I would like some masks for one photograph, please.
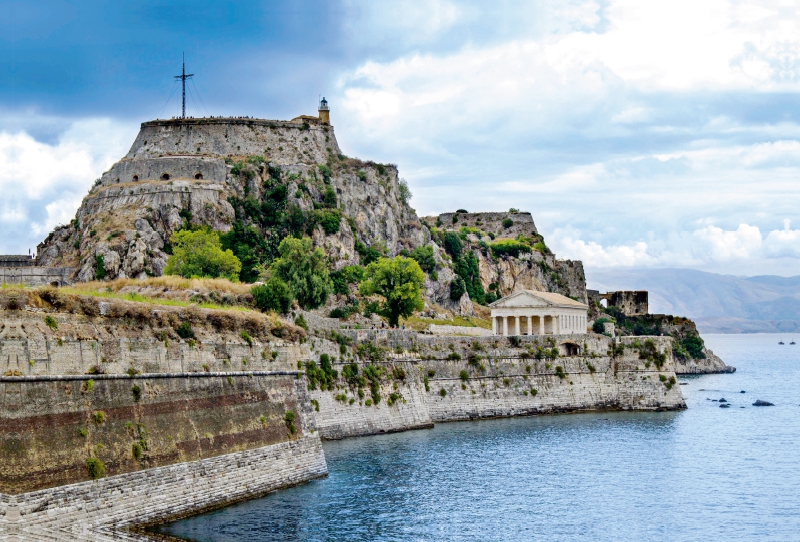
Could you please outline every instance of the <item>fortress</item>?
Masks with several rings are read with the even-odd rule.
[[[327,475],[322,440],[424,428],[446,421],[592,410],[661,410],[686,408],[675,374],[688,362],[676,358],[675,342],[697,331],[686,321],[669,317],[658,325],[673,334],[611,337],[586,331],[600,310],[599,293],[587,292],[581,262],[558,260],[546,246],[529,213],[449,213],[420,220],[403,195],[396,165],[361,161],[343,155],[334,135],[328,104],[322,100],[318,117],[301,116],[289,121],[218,118],[145,121],[128,154],[95,182],[70,224],[56,228],[39,246],[37,256],[0,259],[0,281],[31,286],[0,289],[0,451],[0,540],[148,540],[147,526],[206,511]],[[370,251],[391,256],[430,246],[435,265],[424,281],[426,311],[468,318],[489,311],[483,304],[519,291],[543,292],[581,307],[589,322],[573,317],[538,334],[539,321],[525,320],[528,332],[483,336],[452,325],[445,336],[408,330],[371,329],[326,316],[331,309],[348,307],[350,294],[335,295],[323,309],[280,316],[253,311],[248,286],[160,280],[169,255],[170,234],[187,225],[208,226],[217,231],[255,231],[270,246],[288,227],[271,213],[276,208],[299,221],[335,271],[358,263]],[[647,295],[620,293],[607,301],[631,317],[647,316]],[[697,372],[726,370],[724,363],[704,348],[702,358],[690,360]],[[94,291],[61,287],[104,279],[109,288]]]

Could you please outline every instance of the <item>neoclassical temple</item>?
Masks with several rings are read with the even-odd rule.
[[[490,304],[493,331],[494,335],[504,335],[583,334],[587,332],[587,321],[588,305],[556,293],[527,290],[519,290]]]

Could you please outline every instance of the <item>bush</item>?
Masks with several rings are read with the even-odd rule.
[[[340,230],[341,214],[338,210],[325,209],[315,211],[313,219],[315,223],[321,225],[326,235],[331,235],[336,233]]]
[[[509,218],[507,218],[502,221],[502,226],[507,229],[508,228],[510,228],[513,224],[513,220]]]
[[[505,240],[494,242],[489,245],[493,255],[496,257],[509,256],[517,258],[523,253],[529,253],[533,250],[529,245],[515,240]]]
[[[703,351],[704,345],[703,339],[697,335],[690,335],[681,340],[682,346],[693,359],[705,359],[706,355]]]
[[[253,343],[253,339],[252,338],[246,330],[242,330],[240,333],[240,337],[247,342],[248,345],[252,347]]]
[[[303,315],[304,314],[299,314],[294,320],[295,325],[296,325],[302,328],[307,331],[308,331],[308,324]]]
[[[439,394],[442,398],[446,397],[447,393],[447,391],[443,388],[441,388],[439,392]]]
[[[436,273],[436,263],[434,257],[433,246],[420,246],[413,249],[409,256],[417,262],[422,270],[431,276],[432,280],[436,280],[433,275]]]
[[[452,353],[448,354],[447,359],[453,361],[457,361],[461,359],[461,356],[456,352],[450,352]]]
[[[102,280],[106,277],[107,273],[105,267],[104,255],[100,254],[95,256],[95,280]]]
[[[612,322],[612,320],[608,318],[600,318],[595,321],[592,327],[593,332],[600,334],[604,334],[605,330],[604,324],[607,323]]]
[[[89,478],[93,480],[101,478],[105,476],[106,471],[105,467],[102,461],[96,458],[91,457],[86,459],[86,465],[88,473]]]
[[[294,423],[295,417],[295,413],[290,410],[285,412],[284,421],[290,435],[294,435],[296,433],[296,429]]]
[[[352,265],[350,266],[345,266],[340,270],[329,273],[332,281],[334,293],[341,295],[349,295],[349,284],[359,284],[364,278],[365,268],[358,265]]]
[[[51,316],[49,315],[45,317],[44,322],[51,330],[56,331],[57,331],[58,327],[58,324],[56,320]]]
[[[274,311],[283,314],[287,313],[290,307],[293,297],[289,288],[285,282],[276,276],[272,276],[263,284],[253,286],[250,291],[256,307],[263,312]]]
[[[304,309],[312,309],[323,305],[326,301],[333,288],[328,269],[327,257],[321,248],[314,249],[310,238],[299,239],[288,237],[282,240],[279,246],[280,257],[274,261],[271,268],[276,276],[284,281],[294,297]]]
[[[461,213],[468,214],[468,211],[464,209],[458,209],[457,211],[456,209],[456,213]]]
[[[465,370],[461,370],[459,374],[460,379],[465,382],[469,380],[469,373]]]
[[[141,389],[139,385],[133,385],[131,388],[131,392],[133,396],[135,402],[139,402],[141,398],[141,393],[142,395]]]
[[[453,232],[448,232],[444,234],[444,239],[443,243],[445,251],[453,258],[458,258],[462,252],[463,246],[462,240],[460,239],[459,235]]]
[[[201,277],[215,278],[220,277],[226,278],[232,281],[238,281],[242,266],[241,262],[230,249],[223,250],[219,235],[210,229],[199,229],[197,230],[179,230],[170,237],[173,253],[169,258],[164,271],[165,275],[179,275],[186,278]]]
[[[408,204],[413,195],[407,182],[405,179],[401,179],[398,183],[398,187],[401,201],[408,206]]]
[[[460,299],[466,291],[466,285],[464,281],[460,276],[456,276],[450,284],[450,299],[456,301]]]
[[[194,337],[193,331],[190,323],[185,321],[176,328],[176,332],[181,338],[185,339],[189,339]]]
[[[555,375],[562,379],[566,378],[566,374],[565,374],[562,366],[559,365],[555,367]]]

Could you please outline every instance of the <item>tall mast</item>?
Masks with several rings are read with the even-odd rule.
[[[182,82],[182,114],[181,118],[186,119],[186,89],[185,84],[187,79],[192,77],[195,74],[186,74],[185,69],[185,52],[183,55],[182,70],[182,74],[174,77],[176,79],[180,79]]]

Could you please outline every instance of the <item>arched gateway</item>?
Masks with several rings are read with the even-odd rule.
[[[493,334],[506,336],[513,335],[586,334],[588,306],[582,303],[557,293],[520,290],[490,304],[493,330]]]

